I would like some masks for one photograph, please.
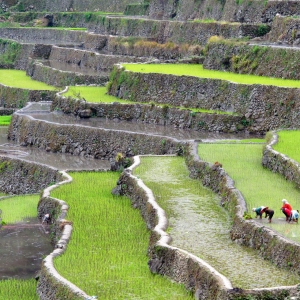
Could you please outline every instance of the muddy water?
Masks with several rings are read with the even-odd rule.
[[[66,115],[61,112],[54,111],[50,113],[50,103],[41,103],[43,106],[43,112],[39,112],[38,103],[34,103],[20,110],[19,113],[26,114],[38,120],[42,120],[59,124],[67,124],[97,128],[126,131],[137,133],[143,133],[151,135],[171,137],[180,140],[191,140],[200,139],[204,140],[209,139],[230,139],[245,138],[250,137],[243,133],[239,134],[225,134],[210,132],[206,132],[184,129],[180,129],[169,126],[151,124],[147,124],[131,121],[133,122],[123,121],[109,120],[105,118],[98,118],[80,119],[70,115]],[[49,106],[48,113],[45,113],[47,105]]]
[[[46,152],[35,148],[22,147],[8,140],[7,139],[7,127],[0,127],[0,155],[4,155],[8,157],[13,157],[21,159],[25,161],[34,162],[44,164],[55,168],[59,170],[101,170],[110,168],[110,164],[108,161],[82,157],[80,156],[74,156],[69,154],[55,153]]]
[[[39,222],[37,218],[35,218],[13,225],[3,226],[0,231],[0,280],[11,278],[22,279],[26,279],[33,278],[38,270],[40,270],[43,257],[47,255],[53,251],[53,247],[50,242],[49,233],[49,228],[45,225],[42,226]]]
[[[157,201],[166,212],[169,220],[169,232],[173,239],[172,245],[188,251],[205,260],[221,273],[227,277],[235,287],[248,288],[258,288],[288,285],[293,285],[300,282],[299,277],[284,270],[277,268],[269,262],[264,260],[252,250],[248,248],[240,246],[231,241],[229,235],[231,224],[229,216],[226,210],[219,205],[220,198],[207,189],[202,186],[199,181],[188,178],[189,173],[183,159],[179,157],[142,157],[140,166],[136,169],[134,173],[139,176],[154,193]]]

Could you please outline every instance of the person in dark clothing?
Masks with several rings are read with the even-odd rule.
[[[268,216],[269,223],[271,223],[272,218],[274,214],[274,210],[270,209],[268,207],[264,210],[265,216],[266,219]]]
[[[252,211],[256,213],[256,217],[257,217],[259,216],[261,220],[263,214],[266,208],[267,209],[269,208],[267,207],[261,206],[257,208],[253,208]]]
[[[45,224],[49,224],[51,220],[50,217],[50,213],[49,215],[48,213],[44,215],[42,220],[42,224],[47,223]]]

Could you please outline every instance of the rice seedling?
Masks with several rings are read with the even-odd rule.
[[[274,229],[289,238],[300,243],[300,228],[295,224],[286,224],[284,214],[279,210],[282,205],[281,199],[287,199],[295,210],[300,207],[300,192],[297,188],[294,183],[288,181],[281,175],[264,168],[261,163],[263,146],[258,144],[218,144],[214,143],[210,144],[201,143],[198,147],[198,152],[201,159],[208,162],[213,163],[217,161],[222,164],[224,169],[235,182],[235,187],[240,190],[244,197],[249,211],[254,207],[267,206],[274,210],[275,213],[271,224],[265,222],[265,225]],[[254,212],[251,216],[255,217]]]
[[[36,281],[35,279],[27,280],[22,280],[10,279],[8,280],[0,280],[0,299],[25,300],[38,300],[39,298],[36,292]]]
[[[0,116],[0,126],[7,126],[9,125],[11,120],[11,116]]]
[[[298,130],[283,130],[285,131],[281,131],[277,132],[278,136],[278,143],[273,146],[273,149],[288,156],[289,157],[300,163],[300,155],[299,151],[300,147],[300,131]]]
[[[8,224],[12,224],[17,222],[22,221],[27,218],[36,217],[37,213],[37,206],[39,199],[39,195],[22,195],[6,198],[0,201],[0,208],[2,211],[2,221]]]
[[[156,73],[165,74],[193,76],[204,78],[226,80],[237,83],[246,84],[254,84],[269,85],[281,87],[299,88],[300,84],[299,80],[292,80],[284,79],[253,75],[243,74],[239,74],[228,72],[212,70],[204,69],[203,65],[197,64],[122,64],[127,70],[135,72],[148,73]]]
[[[27,89],[36,90],[55,90],[57,89],[53,86],[48,85],[42,82],[37,81],[32,79],[28,76],[27,76],[25,71],[17,70],[5,69],[1,69],[0,72],[0,83],[12,87]]]
[[[152,274],[149,270],[147,264],[148,260],[147,251],[150,233],[146,228],[139,211],[132,208],[130,200],[124,197],[112,196],[111,191],[118,179],[120,173],[106,172],[88,172],[76,173],[72,172],[73,182],[52,191],[51,196],[64,200],[69,204],[70,208],[68,219],[73,221],[74,227],[72,238],[64,255],[55,259],[54,264],[60,274],[91,295],[97,295],[99,299],[193,299],[183,286],[173,283],[164,277]]]
[[[189,171],[182,157],[141,157],[141,163],[138,168],[134,171],[135,175],[142,179],[153,192],[158,203],[166,211],[168,218],[170,227],[168,231],[172,238],[172,245],[186,250],[202,258],[224,275],[227,276],[236,287],[247,288],[274,286],[283,284],[293,276],[292,282],[299,283],[299,277],[289,272],[278,269],[269,262],[262,259],[254,250],[240,246],[230,240],[229,234],[231,227],[231,220],[227,211],[220,204],[220,198],[210,190],[202,186],[199,180],[189,178]],[[261,268],[265,270],[265,274],[261,274]]]

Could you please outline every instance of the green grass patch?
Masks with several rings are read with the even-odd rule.
[[[38,300],[39,298],[36,292],[36,287],[37,283],[35,279],[27,280],[22,280],[11,279],[7,280],[0,280],[0,299],[25,300]]]
[[[10,124],[11,120],[11,117],[13,116],[0,116],[0,126],[8,126]]]
[[[211,144],[201,143],[198,147],[199,156],[203,160],[212,163],[217,161],[222,164],[224,169],[235,182],[235,186],[243,195],[247,204],[248,211],[255,217],[255,214],[251,212],[251,208],[263,205],[274,209],[275,213],[273,219],[279,219],[269,224],[264,224],[274,229],[291,239],[300,242],[300,232],[299,227],[295,224],[286,224],[284,216],[280,210],[282,204],[281,199],[287,199],[295,210],[300,208],[300,192],[297,188],[294,183],[288,181],[278,173],[274,173],[267,169],[262,167],[261,163],[263,146],[258,144],[227,144],[229,145],[211,143]]]
[[[148,73],[152,73],[169,74],[181,76],[184,75],[189,76],[193,76],[203,78],[215,79],[226,80],[237,83],[244,84],[251,84],[269,85],[281,87],[300,88],[300,80],[293,80],[274,78],[263,76],[252,75],[244,74],[238,74],[230,72],[219,71],[203,69],[203,65],[197,64],[122,64],[127,70],[135,72]]]
[[[32,79],[28,76],[27,76],[25,71],[8,69],[3,69],[1,70],[0,71],[0,83],[1,83],[7,86],[32,90],[55,90],[57,89],[53,86],[48,85],[42,82],[37,81]]]
[[[119,173],[107,172],[88,172],[76,173],[69,173],[73,178],[73,182],[58,188],[51,192],[51,196],[65,200],[70,207],[68,219],[73,221],[74,228],[68,248],[63,256],[55,258],[54,264],[59,273],[90,295],[96,295],[102,299],[192,299],[188,294],[184,286],[172,283],[169,279],[150,273],[147,263],[148,261],[147,252],[150,234],[138,210],[133,209],[129,198],[112,196],[111,192],[119,177]]]
[[[277,151],[286,155],[296,161],[300,163],[300,150],[299,152],[300,146],[300,131],[298,130],[287,130],[289,131],[283,130],[285,131],[281,131],[277,132],[278,136],[278,143],[273,146],[273,149]]]
[[[89,102],[96,103],[112,103],[116,102],[124,104],[144,104],[146,103],[131,101],[132,100],[121,99],[111,95],[107,94],[107,88],[105,87],[78,86],[77,86],[70,86],[67,92],[62,94],[63,96],[67,97],[71,97],[77,99],[84,99]],[[216,114],[225,114],[234,115],[233,113],[227,112],[215,111],[203,109],[195,108],[176,107],[177,109],[186,110],[190,110],[192,114],[194,112],[198,112]],[[152,102],[152,104],[162,107],[165,105],[163,105]],[[173,106],[167,106],[171,108]]]
[[[12,224],[16,222],[22,221],[28,218],[37,217],[37,206],[40,196],[38,195],[21,195],[18,196],[7,198],[0,200],[0,208],[2,211],[2,221],[8,224]]]

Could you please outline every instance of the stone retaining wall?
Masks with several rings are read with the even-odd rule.
[[[274,150],[272,147],[274,145],[278,142],[278,137],[276,133],[273,133],[272,138],[264,150],[263,154],[262,163],[263,166],[269,169],[273,172],[279,173],[284,176],[288,180],[294,182],[300,189],[300,164],[292,159],[279,152]]]
[[[142,102],[152,102],[174,106],[181,106],[189,108],[199,108],[211,110],[217,110],[235,113],[243,117],[242,125],[247,127],[247,130],[252,133],[264,133],[270,130],[278,128],[300,127],[300,89],[294,88],[287,88],[271,86],[238,84],[227,81],[215,79],[208,79],[189,76],[177,76],[173,75],[149,73],[149,74],[130,72],[118,67],[112,71],[111,78],[111,82],[108,93],[117,97]]]
[[[259,25],[232,23],[220,23],[216,22],[208,23],[194,22],[190,21],[186,22],[175,21],[173,22],[132,18],[110,17],[106,17],[103,21],[94,28],[88,28],[98,33],[107,35],[128,36],[132,36],[146,38],[151,38],[155,41],[161,43],[172,42],[180,44],[181,43],[189,43],[205,45],[210,37],[216,35],[222,36],[225,38],[229,38],[248,37],[253,38],[260,35],[258,33]]]
[[[204,68],[208,69],[221,70],[242,74],[255,74],[255,75],[300,80],[300,65],[299,67],[300,53],[299,49],[289,47],[275,47],[245,43],[237,43],[226,41],[213,43],[209,43],[207,47],[207,54],[203,63]],[[299,38],[300,36],[300,30],[299,32]]]
[[[271,30],[267,35],[267,39],[271,42],[276,42],[290,45],[291,46],[299,46],[300,44],[300,19],[291,17],[290,16],[286,17],[280,15],[275,17],[274,21],[273,21]],[[276,63],[278,62],[277,60]]]
[[[27,162],[17,159],[10,158],[6,157],[0,157],[0,172],[1,176],[0,181],[0,190],[5,193],[12,194],[28,194],[37,193],[51,184],[55,183],[61,180],[61,176],[58,171],[52,168],[48,167],[44,165],[38,164],[31,162]]]
[[[222,132],[232,132],[243,131],[245,127],[242,124],[242,118],[238,116],[234,116],[223,114],[195,113],[189,110],[185,110],[173,108],[165,108],[155,105],[126,104],[122,104],[115,102],[110,104],[100,103],[92,103],[63,97],[57,94],[51,103],[51,111],[59,110],[67,114],[71,114],[81,118],[94,117],[98,117],[117,120],[135,121],[150,124],[157,124],[167,126],[171,126],[176,128]]]
[[[115,158],[119,151],[128,157],[138,154],[148,154],[150,150],[154,154],[172,154],[182,152],[182,145],[175,139],[162,136],[153,136],[145,134],[114,130],[108,130],[99,128],[60,124],[43,121],[35,120],[29,117],[15,113],[12,118],[8,132],[8,138],[24,146],[33,146],[47,151],[63,153],[69,153],[73,155],[77,155],[102,159],[106,159]]]
[[[41,90],[31,90],[6,86],[2,84],[0,84],[0,106],[5,108],[6,109],[19,108],[17,109],[23,108],[26,104],[28,102],[51,101],[54,96],[56,92],[55,91]]]
[[[36,61],[32,61],[27,67],[26,71],[27,75],[31,77],[32,79],[44,82],[44,83],[58,87],[64,87],[70,85],[88,85],[95,84],[101,86],[105,86],[109,79],[109,74],[104,72],[100,74],[96,75],[92,75],[84,74],[77,72],[65,71],[61,70],[45,65],[45,62]]]

